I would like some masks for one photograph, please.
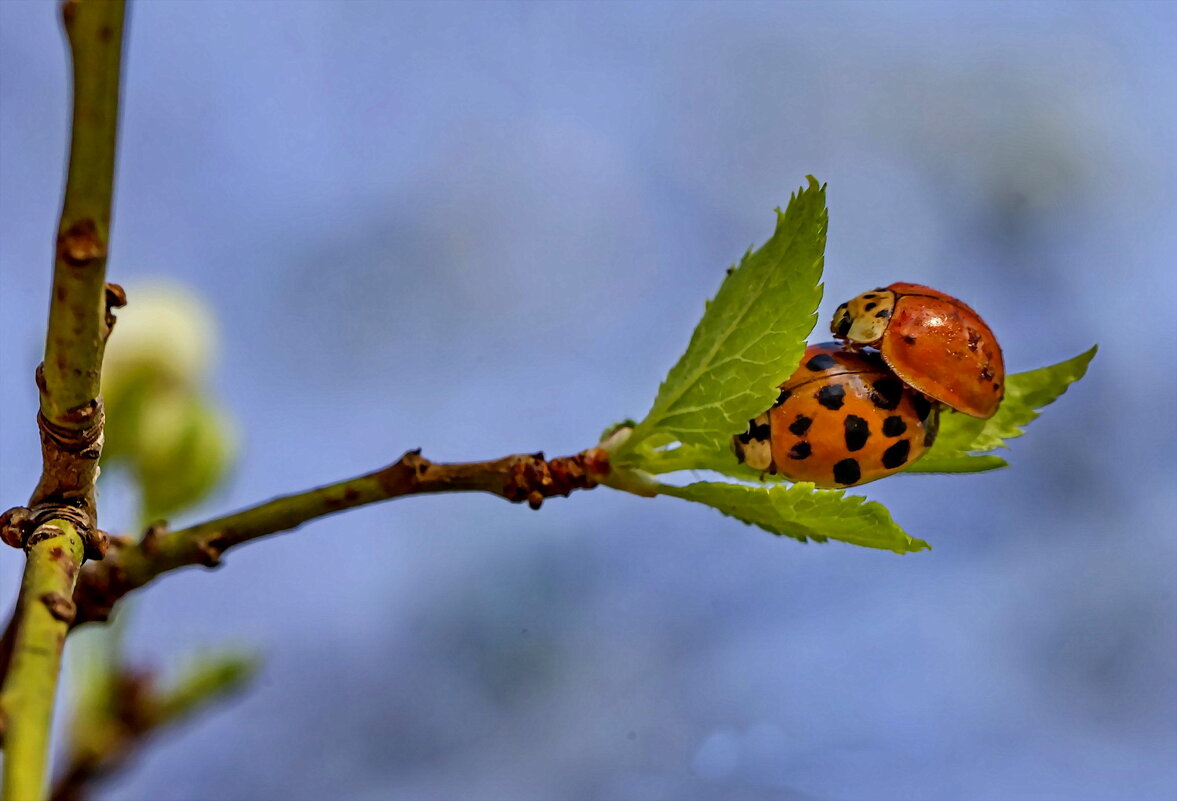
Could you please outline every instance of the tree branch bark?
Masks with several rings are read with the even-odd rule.
[[[100,392],[102,356],[114,319],[110,310],[125,303],[121,289],[105,282],[111,215],[120,90],[121,59],[125,10],[123,0],[65,0],[61,9],[72,60],[73,104],[69,166],[56,243],[54,269],[44,359],[36,374],[40,398],[39,422],[44,468],[29,504],[35,518],[46,519],[55,515],[54,507],[69,506],[93,557],[101,557],[100,538],[95,533],[94,487],[102,445],[103,417]]]
[[[39,528],[28,546],[28,556],[15,616],[19,622],[14,632],[11,660],[0,701],[3,712],[5,754],[2,790],[5,801],[20,801],[43,798],[50,738],[50,727],[63,644],[74,615],[74,605],[71,599],[83,551],[83,542],[72,522],[67,520],[53,520]]]
[[[436,464],[421,456],[419,451],[408,451],[398,461],[378,471],[338,483],[279,498],[218,519],[173,532],[156,525],[139,541],[115,539],[105,560],[87,565],[82,571],[74,596],[77,612],[74,625],[107,619],[118,599],[169,571],[192,565],[216,566],[227,549],[276,532],[291,530],[308,521],[354,507],[413,494],[472,491],[488,492],[514,502],[526,501],[537,510],[545,497],[569,495],[573,490],[593,488],[609,471],[606,454],[597,447],[573,456],[545,460],[542,454],[514,455],[486,462]]]
[[[57,238],[44,361],[36,373],[41,405],[38,416],[43,456],[42,474],[27,507],[8,511],[0,522],[0,540],[25,547],[28,557],[20,597],[5,639],[11,650],[8,665],[0,664],[0,722],[5,726],[3,796],[6,801],[33,801],[44,797],[51,721],[64,639],[73,617],[72,593],[84,557],[101,558],[106,538],[96,527],[95,488],[103,438],[103,418],[100,390],[102,356],[114,320],[110,309],[123,304],[121,289],[105,284],[113,187],[125,5],[123,0],[66,0],[62,6],[62,18],[70,49],[74,92],[69,167]]]

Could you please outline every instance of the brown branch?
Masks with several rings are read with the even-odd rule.
[[[240,512],[170,533],[161,526],[151,527],[140,542],[116,537],[105,561],[88,564],[80,575],[74,597],[78,612],[74,624],[106,620],[118,599],[168,571],[192,565],[216,566],[226,549],[277,532],[293,529],[307,521],[358,506],[413,494],[473,491],[492,493],[513,502],[526,502],[537,510],[545,497],[569,495],[573,490],[593,488],[610,470],[603,450],[594,448],[573,456],[546,460],[542,453],[510,456],[486,462],[436,464],[421,456],[419,450],[406,452],[398,461],[378,471],[338,483],[278,498]]]

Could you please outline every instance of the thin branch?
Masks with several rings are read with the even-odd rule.
[[[594,448],[573,456],[545,460],[543,454],[515,455],[486,462],[435,464],[420,455],[419,451],[409,451],[396,462],[376,472],[320,488],[278,498],[231,515],[170,533],[160,526],[150,529],[141,541],[115,539],[106,559],[83,568],[74,597],[78,610],[76,624],[107,619],[115,603],[126,594],[146,584],[165,572],[191,565],[216,566],[226,549],[273,533],[290,530],[310,520],[362,505],[413,494],[472,491],[490,492],[513,502],[526,501],[537,510],[545,497],[566,496],[575,489],[592,489],[609,470],[603,450]]]
[[[111,213],[125,7],[123,0],[65,0],[61,13],[71,52],[74,91],[69,168],[57,241],[44,361],[37,371],[43,463],[41,477],[27,507],[8,511],[0,522],[0,540],[25,547],[27,563],[11,631],[9,661],[0,667],[0,722],[5,726],[3,796],[6,801],[43,799],[51,722],[64,639],[73,618],[72,594],[84,557],[102,558],[106,538],[97,528],[94,488],[103,438],[103,412],[99,395],[103,352],[113,321],[110,309],[122,304],[121,290],[105,283]]]
[[[164,689],[157,686],[157,676],[150,671],[127,667],[120,662],[95,666],[86,680],[97,684],[84,689],[94,695],[80,699],[66,762],[50,796],[50,801],[79,801],[89,796],[94,784],[126,766],[144,744],[162,728],[182,723],[212,704],[243,688],[256,672],[256,661],[239,654],[228,653],[204,657],[174,686]]]
[[[62,6],[62,17],[72,59],[73,99],[69,167],[56,242],[54,270],[44,360],[37,372],[43,464],[42,474],[28,506],[47,520],[53,513],[48,507],[65,503],[74,507],[84,537],[95,524],[94,489],[102,443],[103,417],[100,396],[102,356],[114,319],[109,310],[125,302],[120,288],[105,283],[110,228],[119,105],[122,44],[125,9],[123,0],[66,0]]]
[[[0,699],[0,706],[5,714],[3,797],[7,801],[43,798],[50,737],[50,726],[63,644],[76,610],[71,599],[78,570],[83,557],[83,541],[72,521],[57,518],[40,527],[28,547],[28,556],[16,612],[20,623],[16,629],[8,675]]]
[[[57,241],[52,303],[46,346],[42,411],[52,423],[76,430],[80,427],[69,415],[89,404],[99,394],[101,361],[106,336],[104,278],[108,249],[118,113],[124,3],[119,0],[66,0],[61,9],[71,51],[73,68],[73,113],[68,176]]]

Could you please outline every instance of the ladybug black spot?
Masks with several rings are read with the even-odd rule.
[[[980,377],[982,381],[992,381],[994,375],[991,370],[987,363],[982,369],[980,373]]]
[[[869,424],[864,418],[854,415],[848,415],[844,421],[844,438],[848,450],[852,452],[863,448],[870,436]]]
[[[884,308],[875,313],[875,317],[881,319],[888,319],[891,315],[891,308]]]
[[[837,311],[841,311],[847,309],[849,304],[844,302],[837,307]]]
[[[847,458],[835,464],[833,470],[833,477],[836,483],[844,485],[851,485],[857,483],[861,477],[861,469],[857,461],[852,458]]]
[[[921,393],[913,393],[913,405],[918,416],[921,421],[926,420],[932,408],[932,402],[926,396]]]
[[[904,385],[896,377],[886,377],[872,383],[873,389],[869,397],[873,404],[879,408],[886,410],[893,410],[898,406],[903,394]]]
[[[806,368],[813,372],[820,372],[836,366],[837,362],[831,355],[823,353],[819,353],[806,362]]]
[[[873,291],[869,293],[865,293],[862,297],[866,299],[872,299],[876,297],[876,295]]]
[[[910,440],[904,439],[895,443],[884,452],[882,459],[883,466],[888,469],[894,469],[900,467],[907,461],[910,450]]]
[[[874,310],[877,306],[877,302],[869,302],[864,307],[864,311],[869,312]]]
[[[794,421],[788,427],[790,432],[798,436],[802,436],[808,431],[813,419],[802,414],[798,414]]]
[[[843,316],[837,325],[836,335],[840,337],[845,337],[848,333],[852,324],[851,318],[848,316]]]
[[[887,288],[883,287],[877,287],[872,291],[877,292],[885,292]]]
[[[788,458],[795,460],[803,460],[809,457],[812,451],[810,443],[806,441],[798,441],[788,453]]]
[[[748,434],[750,438],[759,441],[767,441],[771,435],[771,429],[769,423],[763,423],[758,425],[755,421],[750,421],[750,428]]]
[[[899,416],[890,416],[884,422],[882,429],[883,434],[888,437],[897,437],[906,432],[907,426],[904,420]]]
[[[819,404],[828,409],[836,411],[840,409],[844,403],[845,390],[843,386],[836,384],[824,386],[814,395]]]

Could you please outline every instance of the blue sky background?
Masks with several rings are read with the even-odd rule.
[[[830,229],[822,326],[840,300],[895,279],[930,284],[967,300],[998,333],[1013,372],[1057,361],[1100,343],[1090,374],[1013,444],[1010,469],[978,476],[899,476],[861,489],[935,550],[911,556],[777,539],[701,507],[598,490],[547,503],[539,514],[487,496],[413,498],[356,511],[230,553],[222,570],[178,573],[141,594],[130,625],[134,657],[167,666],[219,644],[247,644],[265,656],[265,669],[248,693],[158,741],[102,791],[107,799],[1172,799],[1177,792],[1177,373],[1168,360],[1177,288],[1177,5],[1161,3],[728,3],[718,4],[139,2],[132,8],[111,277],[129,287],[160,276],[185,284],[215,308],[223,339],[214,388],[242,429],[241,460],[223,491],[180,523],[372,469],[419,445],[434,460],[479,459],[526,451],[577,452],[614,420],[643,414],[728,264],[771,233],[773,211],[811,173],[829,184]],[[0,483],[7,506],[25,499],[39,470],[32,371],[40,355],[66,138],[65,56],[51,4],[7,1],[0,4]],[[125,486],[105,487],[103,524],[115,529],[133,522]],[[0,553],[3,597],[15,595],[21,558]]]

